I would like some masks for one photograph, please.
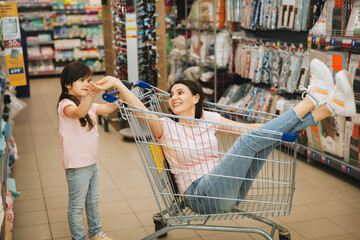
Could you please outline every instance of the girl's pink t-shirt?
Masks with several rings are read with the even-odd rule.
[[[87,124],[85,127],[81,127],[79,119],[73,119],[65,116],[64,111],[65,107],[70,105],[75,106],[77,105],[74,102],[68,99],[65,99],[60,102],[58,107],[59,125],[60,141],[62,146],[63,154],[63,165],[65,169],[72,168],[79,168],[88,166],[92,165],[96,163],[98,159],[98,141],[99,137],[98,130],[96,122],[96,111],[98,104],[93,103],[88,113],[94,123],[94,127],[89,131]]]
[[[159,143],[162,144],[163,153],[169,164],[172,172],[174,174],[178,189],[181,194],[185,192],[192,182],[211,171],[220,160],[218,153],[218,141],[215,134],[218,127],[216,123],[220,123],[220,116],[218,113],[203,111],[202,119],[208,122],[198,122],[199,127],[187,127],[182,124],[178,124],[169,118],[162,118],[164,125],[162,137],[159,139]]]

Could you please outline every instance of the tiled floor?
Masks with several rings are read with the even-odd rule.
[[[58,79],[38,79],[31,81],[31,97],[24,100],[29,106],[15,118],[14,133],[17,144],[20,158],[15,163],[12,175],[16,180],[17,188],[22,194],[14,203],[15,220],[13,232],[13,240],[70,239],[70,235],[67,220],[67,189],[64,170],[61,166],[61,152],[57,130],[57,123],[56,106],[60,88]],[[310,166],[302,159],[297,165],[296,188],[294,199],[293,209],[290,215],[285,217],[274,218],[277,222],[286,226],[291,232],[293,240],[349,240],[360,239],[360,182],[335,171],[319,166]],[[141,239],[154,231],[152,215],[158,210],[134,143],[124,142],[119,134],[114,129],[110,128],[110,132],[106,133],[99,126],[100,138],[100,162],[101,219],[104,231],[115,239],[120,240]],[[192,240],[239,239],[247,240],[265,239],[253,234],[212,232],[187,230],[176,230],[169,233],[167,239],[188,239]],[[269,229],[263,225],[250,220],[237,220],[225,222],[216,222],[212,224],[226,224],[230,226],[246,226]]]

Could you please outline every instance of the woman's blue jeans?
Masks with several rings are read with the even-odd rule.
[[[242,179],[255,179],[265,162],[257,159],[266,159],[272,151],[280,142],[273,139],[280,140],[282,136],[271,132],[274,131],[284,133],[294,133],[308,127],[317,125],[311,113],[309,113],[301,119],[297,116],[293,109],[290,110],[270,121],[259,128],[240,136],[226,154],[210,173],[194,181],[190,187],[184,193],[189,196],[184,198],[186,205],[196,212],[207,214],[221,213],[233,211],[239,200],[225,200],[228,199],[244,199],[251,186],[252,181]],[[233,176],[234,178],[225,178],[219,176]],[[191,195],[199,196],[201,197],[191,197]],[[260,130],[270,130],[269,132]]]
[[[83,224],[82,213],[85,206],[88,225],[88,230],[89,236],[93,236],[101,231],[101,225],[99,217],[98,205],[99,201],[99,188],[98,184],[99,176],[98,164],[97,163],[90,166],[76,169],[66,169],[66,177],[68,184],[69,197],[68,210],[68,221],[72,238],[75,240],[87,240]]]

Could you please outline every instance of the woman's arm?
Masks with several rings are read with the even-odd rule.
[[[96,114],[99,115],[109,114],[113,112],[118,108],[116,104],[110,103],[106,103],[108,104],[99,104],[96,110]]]
[[[220,126],[219,130],[217,131],[222,134],[228,135],[240,133],[245,133],[248,131],[245,129],[234,127],[224,126]],[[242,127],[257,128],[263,125],[264,124],[256,124],[258,123],[250,124],[241,123],[222,117],[221,115],[220,120],[220,122],[225,124],[234,125]],[[226,132],[223,132],[224,131]]]
[[[124,101],[139,108],[143,110],[148,111],[148,110],[142,102],[117,78],[109,76],[107,76],[97,82],[93,83],[89,83],[98,89],[105,90],[114,87],[118,89]],[[163,124],[155,114],[146,114],[146,120],[149,125],[151,131],[154,136],[159,138],[162,136],[163,128]],[[138,114],[136,115],[140,116],[139,120],[144,120],[140,117],[144,115]]]

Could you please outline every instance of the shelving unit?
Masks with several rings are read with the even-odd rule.
[[[43,54],[29,55],[29,75],[33,76],[59,75],[61,71],[66,63],[70,61],[80,61],[85,63],[92,69],[94,73],[102,73],[105,71],[104,54],[104,45],[102,25],[102,8],[98,7],[78,9],[57,9],[57,4],[26,4],[20,5],[18,9],[21,14],[20,19],[29,38],[28,45],[30,49],[42,49],[43,47],[52,48],[52,54],[43,55]],[[26,21],[36,20],[34,19],[42,19],[47,25],[42,27],[36,26],[36,28],[32,27],[31,24],[26,24]],[[41,40],[33,39],[42,34],[46,34],[50,35],[50,39]],[[71,41],[79,38],[80,45],[75,47],[71,47]],[[62,40],[71,40],[67,44],[66,48],[58,47]],[[51,18],[44,19],[44,13],[51,14]],[[38,65],[43,67],[37,68]],[[36,11],[37,15],[33,14]]]
[[[18,6],[19,16],[19,20],[21,25],[26,33],[28,49],[29,73],[30,76],[45,75],[50,72],[51,73],[55,72],[54,58],[54,54],[52,36],[53,27],[52,26],[52,20],[53,14],[51,4],[32,4],[20,5]]]
[[[66,63],[73,61],[80,61],[85,63],[95,72],[104,72],[104,48],[102,24],[102,8],[96,8],[88,9],[54,9],[56,20],[54,24],[54,31],[53,40],[54,38],[55,61],[56,71],[60,72]],[[71,43],[62,45],[61,47],[61,43]],[[71,45],[72,42],[75,45]]]
[[[284,28],[267,30],[262,29],[253,30],[249,29],[245,29],[239,26],[243,24],[243,21],[239,22],[235,21],[222,27],[234,33],[238,33],[239,36],[253,37],[267,41],[278,41],[307,45],[309,49],[324,49],[330,47],[334,47],[334,49],[342,49],[346,51],[360,53],[360,37],[319,36],[309,35],[309,31],[311,27],[308,20],[306,24],[309,29],[308,30],[302,28],[295,31]],[[187,18],[191,15],[189,4],[190,4],[194,1],[188,0],[183,3],[178,1],[174,1],[173,5],[176,5],[173,18],[174,19],[167,27],[167,33],[174,38],[180,34],[187,36],[192,34],[205,32],[217,34],[219,33],[219,29],[215,29],[211,27],[202,27],[203,23],[199,20],[198,24],[194,19],[191,21],[201,27],[191,27]],[[307,157],[309,163],[319,162],[338,170],[358,179],[360,179],[360,171],[359,164],[347,159],[341,158],[326,152],[327,151],[319,151],[306,146],[298,145],[297,151]],[[206,64],[197,64],[202,69],[207,68],[213,71],[215,76],[217,71],[225,71],[222,69]],[[184,21],[179,25],[180,22],[177,16],[178,15],[181,8]],[[357,110],[360,114],[360,101],[356,101],[357,106]],[[188,51],[190,39],[184,44],[187,44],[185,48]],[[188,64],[185,68],[192,65],[186,58],[185,64]],[[273,91],[272,94],[279,94],[279,91]],[[167,11],[168,17],[171,15],[171,11]],[[212,16],[216,16],[216,10],[215,9]],[[218,86],[217,79],[213,85]],[[215,19],[212,26],[215,26]],[[179,4],[183,4],[183,6],[179,6]],[[201,44],[199,39],[199,44]]]
[[[342,37],[335,37],[331,36],[325,37],[321,36],[315,36],[309,35],[307,40],[309,48],[313,48],[330,46],[335,47],[340,47],[353,49],[354,48],[360,48],[360,38]]]
[[[7,156],[8,152],[6,147],[6,143],[4,142],[5,138],[1,133],[0,138],[0,147],[1,145],[0,154],[0,189],[2,201],[2,205],[4,214],[6,210],[5,205],[6,207],[6,199],[7,183],[6,185],[7,179]],[[5,239],[5,231],[6,215],[5,213],[4,216],[2,220],[1,233],[0,237],[1,239]],[[0,93],[0,112],[1,116],[3,115],[3,109],[4,97],[3,93]],[[0,119],[0,128],[1,130],[2,120],[3,122],[2,117]],[[5,148],[2,147],[4,146]]]
[[[357,164],[350,164],[351,160],[346,161],[342,158],[337,157],[327,153],[321,152],[315,150],[304,146],[300,146],[299,152],[307,156],[309,162],[313,161],[322,163],[360,180],[360,166]],[[336,49],[343,49],[341,50],[346,51],[353,52],[351,51],[359,52],[360,48],[360,38],[356,37],[351,37],[327,36],[323,36],[309,35],[307,39],[308,48],[313,49],[323,49],[326,47],[332,47]],[[356,103],[357,112],[360,113],[360,101],[355,101]]]

